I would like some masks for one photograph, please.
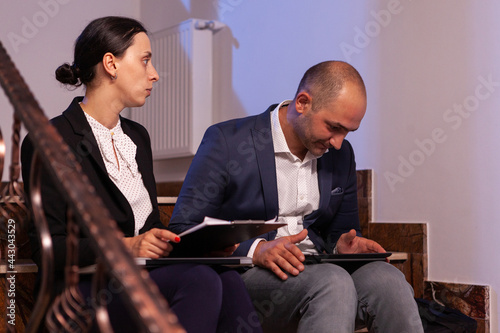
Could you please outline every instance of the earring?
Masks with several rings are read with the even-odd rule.
[[[111,76],[112,81],[113,80],[116,80],[117,78],[117,74],[116,71],[114,76]]]

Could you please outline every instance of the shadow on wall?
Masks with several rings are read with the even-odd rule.
[[[212,124],[234,118],[243,117],[248,114],[234,91],[232,79],[233,75],[233,48],[239,48],[238,42],[232,34],[230,27],[226,27],[214,33],[213,38],[214,45],[213,52],[213,105]],[[172,1],[166,2],[158,0],[141,2],[141,18],[151,32],[159,31],[191,18],[197,18],[209,20],[218,20],[221,15],[230,15],[230,11],[217,2],[195,1]],[[178,158],[158,160],[154,162],[155,177],[158,182],[171,181],[180,181],[184,179],[193,157]]]

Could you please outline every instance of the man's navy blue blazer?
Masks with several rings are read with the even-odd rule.
[[[259,220],[268,220],[278,216],[278,198],[275,159],[271,131],[270,113],[277,105],[275,104],[259,115],[219,123],[208,128],[189,169],[179,196],[168,228],[174,232],[179,233],[203,221],[205,216],[228,220],[254,219]],[[345,139],[340,150],[331,149],[320,158],[317,164],[320,195],[319,209],[304,217],[304,227],[308,229],[308,234],[319,252],[331,253],[340,235],[354,228],[360,236],[357,197],[356,170],[353,148]],[[240,244],[234,255],[245,256],[254,240],[250,240]],[[269,240],[274,239],[276,235],[276,231],[261,236]]]

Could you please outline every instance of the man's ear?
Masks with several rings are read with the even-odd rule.
[[[295,107],[297,111],[297,112],[302,114],[307,113],[311,108],[312,110],[312,99],[311,95],[307,92],[306,91],[302,91],[297,94],[297,95],[295,99]]]
[[[116,58],[112,53],[108,52],[103,57],[103,61],[102,61],[104,69],[109,76],[112,77],[116,76],[117,68]]]

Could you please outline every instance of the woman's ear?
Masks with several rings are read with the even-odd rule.
[[[103,61],[102,61],[104,69],[109,76],[113,79],[117,77],[117,73],[116,58],[112,53],[108,52],[103,57]]]
[[[312,107],[312,98],[310,94],[305,91],[300,91],[297,95],[295,99],[295,107],[297,111],[297,112],[302,114],[308,112]]]

